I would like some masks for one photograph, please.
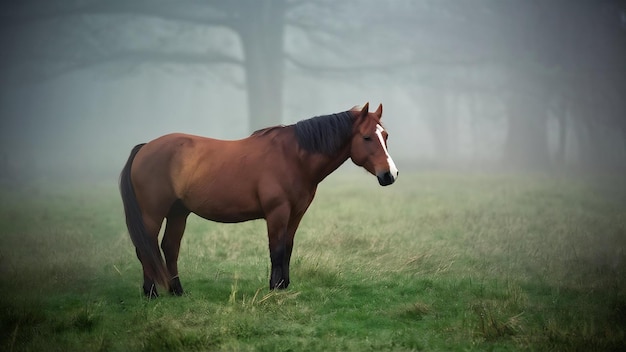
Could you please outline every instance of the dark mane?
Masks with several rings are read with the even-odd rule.
[[[349,139],[352,134],[353,121],[352,114],[348,111],[329,115],[319,116],[300,121],[295,124],[295,132],[297,140],[300,146],[307,151],[320,153],[330,155],[337,153]]]

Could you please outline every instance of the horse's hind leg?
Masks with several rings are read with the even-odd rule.
[[[158,298],[158,293],[156,287],[156,285],[154,281],[147,271],[144,265],[144,261],[142,259],[138,248],[136,248],[136,253],[137,257],[144,267],[143,272],[143,291],[145,296],[149,298]]]
[[[143,289],[144,295],[149,298],[154,298],[158,297],[158,294],[154,278],[157,274],[152,270],[148,264],[149,260],[143,260],[138,248],[136,248],[136,253],[138,258],[142,264],[143,270],[143,279],[144,277]],[[158,236],[162,220],[160,221],[151,219],[144,215],[143,217],[147,233],[148,233],[148,240],[153,253],[157,253],[160,258],[160,252],[158,246]]]
[[[171,211],[167,218],[165,231],[161,246],[165,257],[167,268],[170,274],[170,293],[178,296],[182,295],[184,291],[180,282],[177,264],[181,240],[185,229],[188,212],[177,212]]]

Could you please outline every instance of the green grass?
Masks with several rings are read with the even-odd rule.
[[[163,295],[152,302],[141,296],[141,268],[125,229],[121,204],[115,185],[3,188],[0,193],[0,351],[157,351],[220,350],[301,351],[305,350],[484,351],[528,350],[535,351],[618,351],[626,345],[626,183],[619,179],[588,180],[539,176],[474,175],[468,176],[426,173],[403,174],[395,185],[381,189],[373,177],[360,173],[343,172],[332,176],[321,185],[316,198],[298,230],[292,263],[292,284],[287,291],[268,291],[269,261],[264,221],[230,225],[216,224],[191,216],[181,249],[180,274],[186,293],[182,298]]]

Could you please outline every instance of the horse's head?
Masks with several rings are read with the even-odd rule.
[[[364,168],[373,175],[377,176],[380,185],[385,186],[390,185],[395,182],[399,173],[392,159],[387,150],[387,142],[388,134],[380,122],[382,115],[382,103],[374,113],[369,112],[369,103],[367,103],[360,109],[354,108],[351,110],[355,119],[351,144],[351,159],[355,164]]]

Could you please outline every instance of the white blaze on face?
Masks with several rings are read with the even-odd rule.
[[[387,149],[382,133],[384,129],[380,124],[376,124],[376,134],[378,137],[382,147],[386,155],[389,168],[391,174],[394,179],[395,180],[398,176],[398,170],[396,166],[388,152]]]

